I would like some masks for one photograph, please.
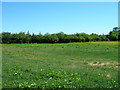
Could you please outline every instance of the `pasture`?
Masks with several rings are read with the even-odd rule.
[[[118,62],[118,42],[86,42],[84,43],[70,43],[42,44],[2,44],[2,82],[3,88],[117,88],[119,87],[118,78],[118,69],[120,65]]]

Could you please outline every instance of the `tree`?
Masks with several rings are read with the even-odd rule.
[[[101,38],[101,41],[109,41],[109,40],[106,35],[102,35],[98,36]]]
[[[119,31],[117,27],[115,27],[112,29],[114,30],[109,32],[109,36],[108,36],[110,40],[110,41],[114,41],[118,40],[119,33],[120,29]]]
[[[45,44],[46,43],[55,43],[59,41],[59,39],[56,34],[53,34],[49,35],[44,35]]]
[[[79,35],[85,38],[85,42],[87,42],[91,41],[91,39],[90,35],[89,35],[85,33],[82,33]]]
[[[96,34],[93,33],[89,36],[91,36],[91,41],[100,41],[102,39]]]
[[[22,32],[18,33],[12,33],[12,34],[9,32],[2,32],[0,38],[1,39],[2,37],[2,43],[62,43],[77,42],[82,42],[97,41],[109,41],[107,40],[115,41],[119,40],[120,42],[120,27],[114,27],[112,31],[108,32],[110,33],[106,35],[100,35],[93,33],[89,35],[90,34],[83,33],[69,34],[65,34],[62,32],[55,34],[51,34],[47,33],[44,35],[43,36],[40,32],[38,35],[33,33],[32,36],[29,32],[29,31],[26,33]]]
[[[41,36],[39,35],[34,35],[34,33],[31,37],[31,42],[34,43],[41,43],[42,41]]]
[[[85,42],[85,38],[82,36],[79,37],[79,42]]]
[[[11,33],[9,32],[3,32],[2,35],[2,42],[5,43],[10,43],[11,41]]]
[[[21,33],[16,34],[17,39],[17,43],[24,43],[25,39],[25,33],[23,32],[19,32]]]
[[[63,32],[58,33],[56,34],[59,39],[58,43],[59,42],[60,43],[66,42],[65,41],[67,37]]]
[[[29,32],[29,30],[25,36],[25,38],[23,42],[26,43],[30,43],[31,41],[31,36]]]
[[[119,31],[120,29],[120,27],[115,27],[114,26],[113,31]]]

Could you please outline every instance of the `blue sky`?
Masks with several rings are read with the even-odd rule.
[[[93,33],[102,34],[108,34],[111,29],[112,31],[112,28],[118,26],[118,3],[116,2],[6,2],[2,3],[2,19],[3,31],[12,32],[12,33],[21,32],[25,32],[30,31],[28,32],[38,34],[40,31],[42,34],[49,33],[54,33],[63,32],[69,34],[79,33],[83,32],[89,34]]]

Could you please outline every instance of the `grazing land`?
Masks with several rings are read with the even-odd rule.
[[[59,44],[61,43],[53,44],[2,44],[2,60],[3,66],[2,64],[3,73],[2,71],[3,79],[2,77],[3,84],[3,88],[119,88],[118,79],[118,69],[120,65],[118,62],[118,42],[111,42],[107,41],[109,42],[95,42],[75,43],[65,43]]]

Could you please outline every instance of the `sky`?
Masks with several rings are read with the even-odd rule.
[[[119,0],[2,0],[2,2],[119,2]]]
[[[108,34],[113,28],[118,26],[118,3],[116,2],[3,2],[2,5],[2,32],[9,32],[13,33],[24,32],[28,32],[37,34],[39,33],[43,34],[48,33],[53,34],[51,33],[56,33],[63,32],[67,34],[81,33],[83,32],[89,34],[93,33],[102,34]]]

